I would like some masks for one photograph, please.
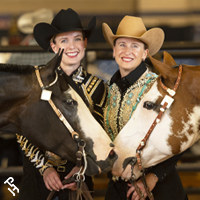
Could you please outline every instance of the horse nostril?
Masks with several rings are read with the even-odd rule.
[[[111,150],[109,154],[109,158],[111,159],[115,157],[114,156],[117,154],[113,151],[115,150]]]
[[[114,147],[116,146],[112,143],[110,143],[110,147]]]

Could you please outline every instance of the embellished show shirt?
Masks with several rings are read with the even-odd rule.
[[[106,131],[112,140],[115,138],[120,131],[126,124],[131,117],[135,110],[138,104],[146,93],[147,93],[151,85],[156,81],[157,75],[149,70],[143,61],[136,69],[131,72],[125,77],[121,78],[120,72],[118,71],[116,72],[108,83],[108,89],[107,102],[105,106],[104,115],[104,126]]]

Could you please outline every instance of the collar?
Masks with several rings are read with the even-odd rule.
[[[132,71],[126,76],[122,78],[121,77],[120,71],[118,70],[113,76],[110,81],[110,85],[113,85],[111,84],[116,83],[121,90],[123,91],[125,90],[136,82],[146,70],[147,68],[145,64],[146,63],[142,61],[138,67]]]
[[[78,81],[78,83],[82,83],[87,75],[87,73],[85,69],[81,64],[70,76],[72,77],[73,81],[77,83]]]
[[[74,82],[78,83],[82,83],[87,75],[87,73],[85,69],[81,64],[70,76],[73,80]],[[59,74],[65,74],[61,67],[59,65],[58,70]]]

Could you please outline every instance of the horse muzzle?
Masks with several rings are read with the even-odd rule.
[[[87,155],[87,159],[88,165],[86,170],[86,174],[91,176],[92,175],[104,173],[106,173],[111,170],[113,165],[116,160],[117,160],[118,156],[113,149],[109,152],[109,153],[108,157],[105,160],[95,161],[91,156]]]

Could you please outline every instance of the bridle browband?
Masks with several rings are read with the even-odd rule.
[[[78,133],[74,131],[74,130],[70,124],[66,119],[59,109],[58,109],[54,103],[51,98],[52,91],[46,89],[48,88],[56,83],[58,79],[58,75],[56,70],[55,72],[56,76],[55,80],[51,83],[45,87],[41,79],[40,72],[40,67],[36,66],[35,67],[35,71],[37,79],[42,91],[41,98],[41,100],[48,101],[55,113],[69,131],[70,132],[72,137],[78,144],[79,149],[78,150],[76,154],[77,159],[76,166],[81,168],[80,169],[79,172],[74,174],[73,177],[69,178],[69,180],[64,180],[63,183],[69,183],[73,181],[77,182],[84,181],[85,179],[85,173],[87,166],[86,154],[84,148],[86,144],[84,140],[80,138]],[[47,198],[47,200],[51,200],[55,192],[56,191],[52,191]],[[82,159],[84,162],[84,166],[83,168],[83,164]]]
[[[141,153],[142,149],[146,146],[146,143],[153,130],[157,124],[161,121],[161,118],[166,110],[166,109],[170,107],[174,100],[173,97],[176,93],[176,91],[179,85],[181,79],[182,71],[182,65],[179,65],[179,70],[177,79],[173,89],[171,89],[165,86],[162,81],[161,76],[160,80],[160,84],[163,89],[169,94],[167,96],[166,94],[161,103],[162,107],[161,107],[159,112],[153,123],[145,136],[141,141],[139,145],[136,150],[136,155],[137,161],[135,160],[132,161],[131,168],[131,177],[130,181],[135,187],[137,192],[140,197],[140,199],[143,199],[144,197],[137,185],[136,183],[135,176],[133,172],[133,168],[136,163],[137,163],[140,171],[142,175],[142,180],[145,187],[145,189],[150,200],[154,200],[153,194],[150,191],[147,185],[145,178],[144,171],[142,166],[141,157]]]

